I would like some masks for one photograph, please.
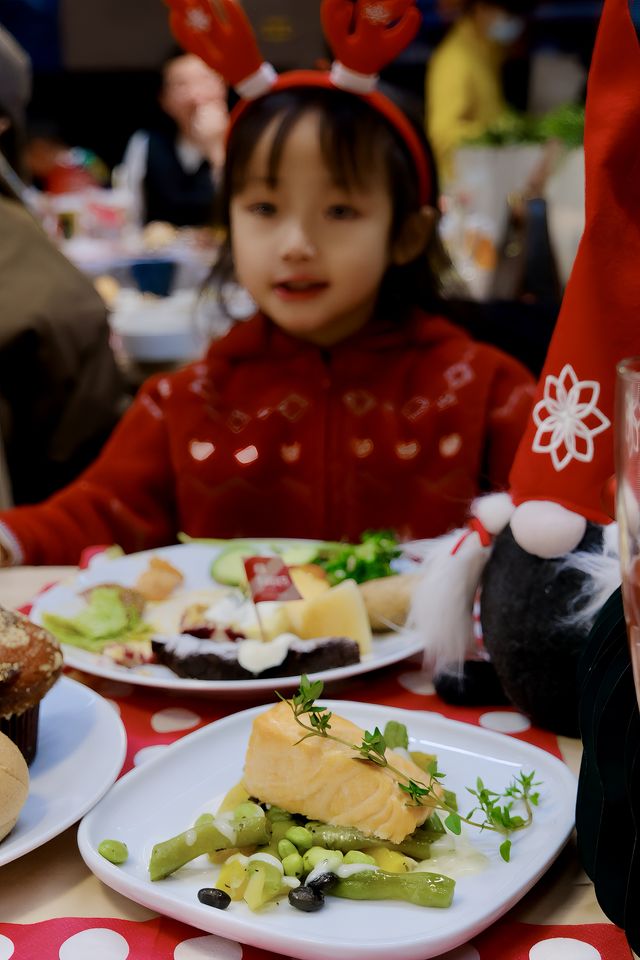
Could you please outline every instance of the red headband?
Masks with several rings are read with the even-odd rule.
[[[234,88],[241,98],[232,115],[232,124],[243,114],[248,102],[275,91],[296,88],[339,89],[360,97],[387,120],[408,149],[416,168],[421,203],[427,204],[430,199],[432,183],[428,157],[418,133],[405,115],[391,100],[376,89],[379,71],[396,57],[416,35],[422,20],[413,0],[321,0],[321,19],[326,38],[336,57],[330,72],[300,70],[278,75],[272,66],[262,60],[253,30],[242,8],[233,0],[167,0],[170,10],[170,25],[174,35],[183,48],[199,56]]]

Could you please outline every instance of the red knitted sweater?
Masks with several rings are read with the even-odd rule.
[[[402,538],[433,537],[464,521],[469,501],[482,490],[506,488],[509,468],[529,412],[533,390],[532,377],[517,361],[486,345],[478,344],[446,321],[416,312],[404,326],[375,324],[330,349],[321,349],[283,333],[261,314],[233,328],[227,336],[212,345],[204,359],[173,374],[154,377],[145,384],[98,459],[78,480],[43,504],[0,512],[0,521],[20,549],[25,563],[77,563],[81,549],[95,543],[118,543],[128,552],[174,542],[179,531],[195,536],[265,536],[352,539],[371,528],[393,528]]]

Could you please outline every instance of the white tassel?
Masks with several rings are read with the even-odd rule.
[[[460,670],[467,655],[475,652],[476,645],[473,618],[473,606],[483,571],[491,555],[491,546],[483,546],[479,532],[467,526],[434,540],[424,540],[411,543],[411,553],[421,557],[422,565],[414,591],[407,623],[424,641],[424,667],[438,672],[445,668]],[[500,533],[508,524],[514,508],[509,494],[497,493],[478,498],[471,504],[471,512],[492,535]]]
[[[491,547],[484,547],[477,532],[463,528],[432,542],[423,562],[423,567],[414,591],[407,626],[417,633],[424,641],[424,666],[438,671],[446,665],[459,666],[474,648],[473,603],[483,570],[491,553]],[[466,537],[458,550],[452,555],[452,550],[462,537]]]

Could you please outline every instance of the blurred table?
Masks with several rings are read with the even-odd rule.
[[[181,960],[279,960],[276,955],[250,946],[234,944],[143,908],[106,887],[89,872],[78,853],[75,826],[29,854],[0,868],[0,959],[5,960]],[[607,920],[596,902],[592,886],[580,866],[572,839],[539,883],[509,913],[466,946],[447,955],[450,960],[629,960],[633,956],[621,931]],[[522,715],[510,709],[488,710],[450,707],[439,700],[420,672],[418,663],[409,660],[390,668],[345,682],[330,693],[340,698],[436,712],[456,720],[496,727],[563,758],[577,775],[581,752],[580,741],[559,737],[532,727]],[[196,728],[258,702],[271,702],[269,692],[258,701],[186,697],[73,673],[73,677],[90,685],[116,705],[128,733],[128,748],[123,773],[143,759],[142,750],[171,743]],[[28,568],[0,570],[0,604],[19,608],[45,586],[76,572],[74,567]],[[172,724],[151,723],[160,714],[172,716]]]

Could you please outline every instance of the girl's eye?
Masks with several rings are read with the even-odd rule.
[[[339,220],[347,220],[356,219],[358,216],[358,212],[353,206],[346,204],[333,204],[327,210],[327,215],[330,219]]]
[[[269,217],[274,216],[276,212],[276,208],[275,204],[268,202],[257,202],[259,203],[254,203],[249,206],[249,212],[261,217]]]

